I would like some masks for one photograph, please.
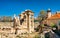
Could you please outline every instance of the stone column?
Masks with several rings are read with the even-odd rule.
[[[0,34],[0,38],[3,38],[1,36],[3,35]]]

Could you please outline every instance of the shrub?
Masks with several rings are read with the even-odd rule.
[[[22,38],[18,35],[15,37],[20,38]]]
[[[40,38],[39,35],[35,35],[35,37],[33,38]]]
[[[39,28],[34,28],[36,31],[37,33],[39,30]]]
[[[56,28],[57,27],[56,24],[52,23],[51,22],[51,26],[52,28]]]

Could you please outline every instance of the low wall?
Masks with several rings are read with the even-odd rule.
[[[7,27],[8,28],[13,26],[13,22],[0,22],[0,28],[5,27]]]

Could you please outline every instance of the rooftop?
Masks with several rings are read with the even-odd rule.
[[[50,20],[55,19],[60,19],[60,13],[56,13],[58,14],[55,14],[49,18],[46,18]]]

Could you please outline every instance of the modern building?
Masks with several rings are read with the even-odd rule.
[[[54,14],[53,15],[50,9],[48,9],[47,12],[47,18],[48,19],[44,20],[44,24],[45,23],[50,26],[51,26],[52,23],[58,26],[59,28],[60,24],[60,12],[58,11]]]

